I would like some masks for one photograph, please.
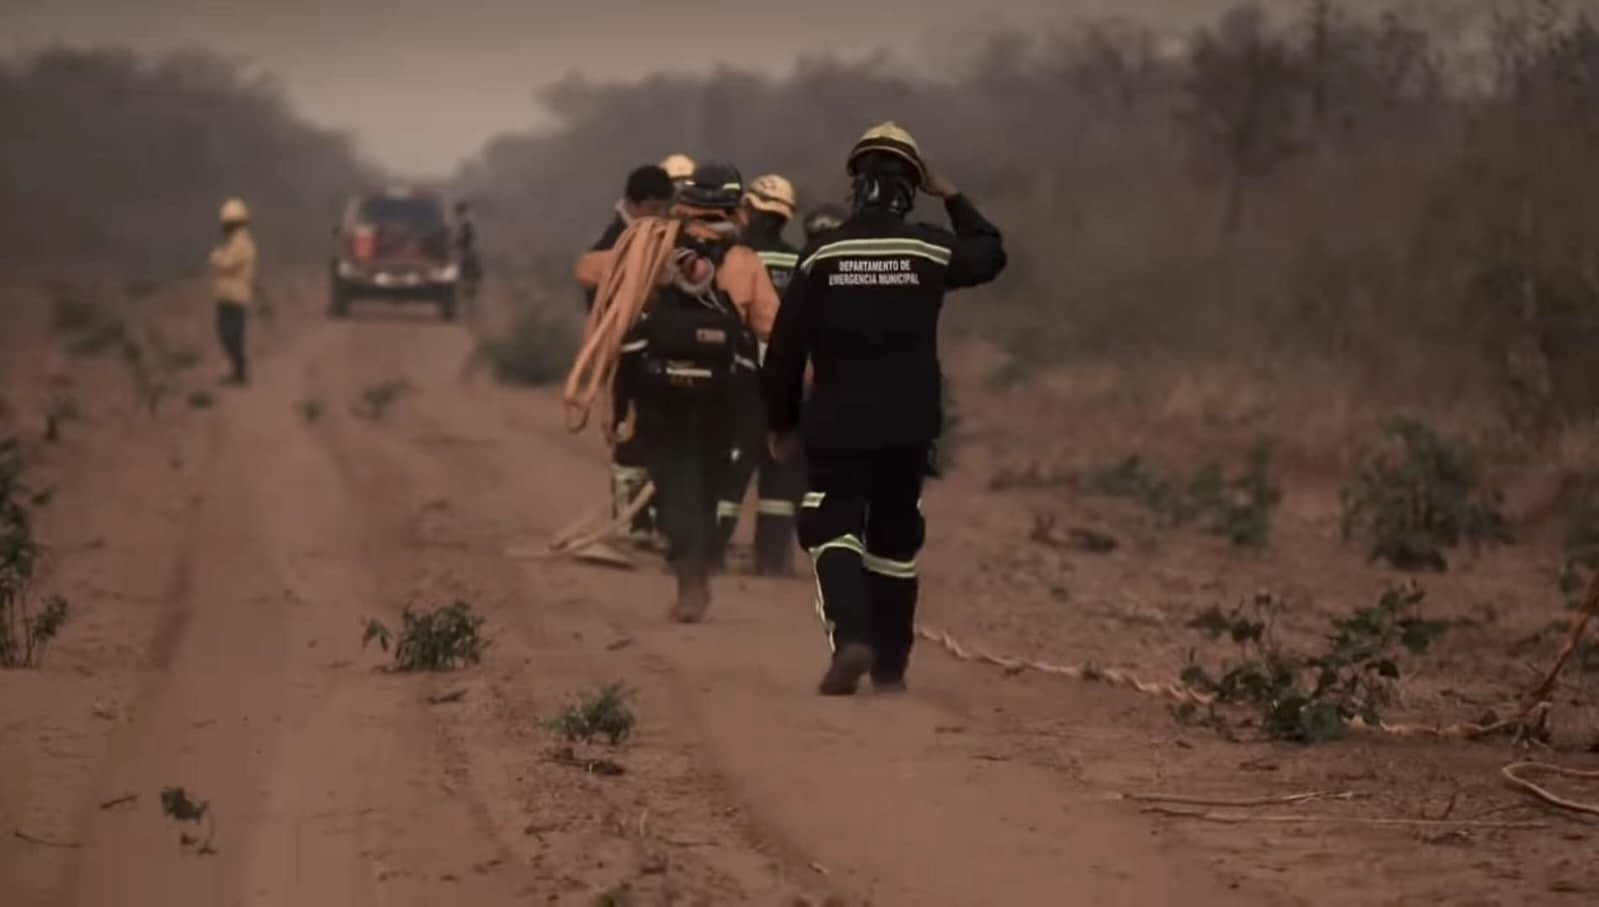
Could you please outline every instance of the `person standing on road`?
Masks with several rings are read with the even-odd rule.
[[[808,487],[798,517],[801,542],[812,556],[818,583],[818,606],[833,655],[818,688],[822,695],[851,695],[867,672],[879,691],[902,691],[913,641],[918,586],[916,557],[926,537],[920,497],[943,422],[937,328],[945,291],[994,281],[1008,263],[1001,235],[953,185],[929,169],[912,135],[890,121],[867,130],[847,158],[853,212],[843,223],[807,244],[781,307],[762,371],[773,457],[788,462],[803,448]],[[907,220],[918,190],[943,200],[953,231]],[[808,396],[804,388],[807,362],[814,368],[814,383]]]
[[[231,366],[230,372],[223,380],[226,385],[244,385],[248,379],[246,352],[246,328],[249,308],[255,296],[257,276],[257,251],[249,229],[250,214],[243,201],[231,197],[221,207],[220,216],[222,239],[212,250],[209,259],[216,310],[216,323],[219,340]]]
[[[777,463],[769,455],[765,441],[765,418],[758,375],[749,372],[735,389],[735,433],[728,474],[717,509],[718,523],[717,564],[724,567],[727,549],[735,532],[746,490],[752,477],[758,473],[755,543],[755,573],[768,576],[780,576],[792,573],[794,521],[804,484],[803,476],[794,465]],[[796,197],[791,181],[774,173],[753,179],[743,197],[744,244],[755,250],[778,294],[786,288],[797,264],[797,249],[783,238],[784,229],[796,214]]]
[[[477,245],[476,227],[469,203],[463,200],[454,204],[455,226],[454,239],[461,284],[465,298],[469,306],[475,301],[482,277],[482,264]]]
[[[596,241],[578,260],[575,275],[577,282],[584,292],[586,308],[592,308],[598,287],[611,266],[613,246],[624,230],[639,217],[665,215],[675,190],[666,171],[655,165],[644,165],[634,169],[627,178],[622,199],[617,202],[612,219]],[[619,392],[613,410],[610,437],[614,438],[611,474],[612,517],[619,517],[649,482],[646,455],[642,440],[616,431],[627,416]],[[646,547],[655,538],[657,507],[646,507],[635,516],[629,528],[629,534],[634,544]]]

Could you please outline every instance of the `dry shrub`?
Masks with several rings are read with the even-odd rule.
[[[253,209],[264,255],[273,263],[322,261],[342,196],[372,178],[372,170],[358,161],[344,136],[309,125],[293,112],[276,82],[215,55],[193,51],[146,61],[125,50],[52,48],[0,66],[0,263],[9,267],[104,264],[141,276],[129,288],[154,286],[147,277],[192,273],[215,236],[215,211],[225,196],[242,195]]]

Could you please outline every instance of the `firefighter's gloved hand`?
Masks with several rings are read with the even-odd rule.
[[[948,180],[926,163],[925,157],[923,160],[924,178],[922,190],[928,194],[941,199],[949,199],[959,194],[959,190]]]

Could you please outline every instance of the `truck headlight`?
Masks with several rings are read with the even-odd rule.
[[[457,265],[451,264],[434,270],[432,274],[433,279],[438,282],[450,282],[455,281],[458,277],[459,269]]]

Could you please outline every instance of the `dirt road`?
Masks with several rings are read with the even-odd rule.
[[[44,467],[61,490],[44,526],[58,555],[54,580],[81,610],[43,670],[3,675],[0,750],[0,866],[14,905],[99,905],[766,904],[1366,904],[1438,899],[1437,849],[1369,880],[1353,869],[1369,835],[1221,830],[1198,839],[1113,797],[1117,791],[1159,788],[1188,762],[1235,764],[1245,757],[1150,735],[1161,705],[1114,690],[1004,675],[919,649],[910,696],[823,700],[812,692],[825,652],[807,583],[724,578],[707,624],[686,628],[665,621],[669,580],[654,566],[631,572],[517,558],[599,501],[606,481],[598,438],[567,435],[552,395],[504,390],[468,370],[473,338],[460,327],[382,313],[347,323],[307,316],[264,342],[255,384],[203,408],[148,422],[109,413],[88,421]],[[436,676],[382,673],[383,654],[360,645],[364,620],[461,599],[486,616],[492,645],[481,667]],[[592,774],[553,757],[560,742],[540,724],[579,693],[612,681],[629,685],[640,721],[637,737],[614,755],[624,774]],[[160,812],[159,791],[181,784],[214,811],[214,854],[197,855],[179,846],[180,827]],[[958,613],[954,592],[969,566],[930,560],[931,615]],[[401,378],[408,386],[379,419],[353,411],[365,390]],[[1521,880],[1503,877],[1477,892],[1495,904]],[[1401,834],[1377,848],[1421,845]],[[1311,855],[1295,868],[1294,841]]]

